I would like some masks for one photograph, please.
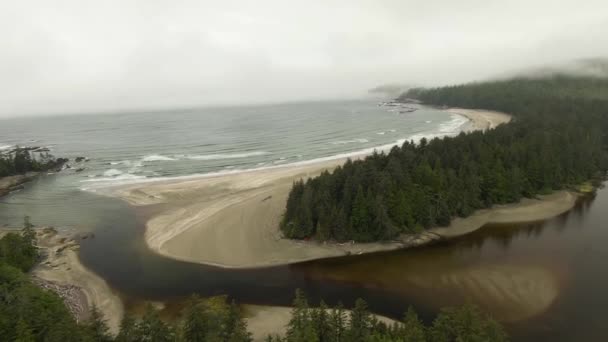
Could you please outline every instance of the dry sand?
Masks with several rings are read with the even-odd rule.
[[[135,206],[163,204],[161,211],[147,220],[145,238],[149,247],[159,254],[176,259],[230,268],[249,268],[284,264],[323,258],[390,250],[424,244],[437,239],[465,234],[492,222],[532,221],[546,219],[560,214],[570,209],[575,204],[576,196],[567,192],[558,192],[538,200],[525,200],[520,203],[481,211],[466,219],[456,219],[450,227],[433,229],[418,235],[404,236],[397,242],[356,244],[331,244],[283,239],[278,227],[292,182],[298,179],[316,176],[325,170],[331,170],[346,160],[340,159],[328,161],[256,170],[224,175],[148,182],[103,189],[102,193],[120,197]],[[467,116],[472,121],[474,129],[490,129],[510,120],[507,114],[479,110],[451,109],[451,112]]]
[[[93,306],[97,307],[104,316],[112,333],[117,333],[123,314],[123,306],[121,300],[110,288],[104,280],[84,266],[80,261],[78,255],[79,246],[76,240],[59,234],[53,228],[46,228],[37,231],[37,244],[44,259],[30,272],[34,281],[43,287],[56,292],[61,296],[68,307],[78,321],[85,320]]]
[[[492,129],[501,124],[507,123],[511,121],[511,116],[507,114],[499,112],[493,111],[474,109],[454,108],[450,108],[445,111],[455,114],[458,114],[466,117],[470,120],[472,124],[468,131],[480,130],[484,131],[488,129]]]
[[[291,317],[292,308],[288,307],[267,306],[257,305],[244,305],[243,307],[246,321],[248,326],[248,330],[252,333],[254,341],[264,341],[268,335],[276,335],[285,336],[287,324],[288,324]],[[378,315],[374,315],[378,320],[387,324],[388,325],[395,323],[396,321],[386,317]],[[350,316],[350,310],[345,310],[346,314]]]

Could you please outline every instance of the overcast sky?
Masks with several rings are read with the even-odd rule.
[[[453,1],[405,0],[335,1],[329,0],[223,1],[39,0],[0,1],[0,116],[16,116],[32,114],[104,111],[286,101],[364,96],[368,88],[387,83],[432,85],[481,79],[511,71],[587,57],[608,56],[608,3],[604,0],[468,0]]]

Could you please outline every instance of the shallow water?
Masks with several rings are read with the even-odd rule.
[[[408,305],[414,305],[426,320],[431,319],[439,307],[473,301],[495,316],[509,320],[508,328],[517,340],[603,340],[608,334],[608,328],[604,323],[604,308],[608,307],[608,271],[606,267],[608,235],[603,223],[608,221],[608,190],[600,189],[596,196],[581,201],[575,210],[558,218],[535,224],[490,226],[460,239],[418,249],[316,261],[287,266],[248,270],[228,270],[171,260],[152,253],[143,244],[143,212],[134,210],[124,202],[79,189],[94,182],[82,182],[102,178],[173,176],[221,171],[232,165],[242,168],[256,167],[261,162],[270,164],[302,154],[304,158],[320,158],[385,144],[405,136],[374,133],[394,129],[416,135],[416,122],[436,121],[425,132],[435,134],[455,122],[447,114],[430,110],[417,112],[422,118],[401,116],[367,102],[352,103],[311,104],[308,110],[281,107],[282,116],[289,111],[299,114],[295,124],[274,122],[270,133],[265,135],[270,121],[279,121],[280,115],[268,109],[249,109],[262,117],[242,116],[221,112],[218,117],[236,115],[221,125],[209,127],[215,114],[188,111],[148,117],[138,113],[128,114],[34,119],[39,121],[2,121],[0,144],[14,144],[38,138],[41,145],[53,144],[57,155],[84,155],[92,158],[84,172],[44,176],[31,183],[22,191],[0,199],[0,222],[16,226],[25,214],[31,215],[35,223],[48,224],[81,231],[93,231],[95,236],[82,241],[81,258],[86,265],[102,276],[131,303],[141,300],[178,300],[194,292],[204,296],[226,294],[243,303],[289,305],[296,288],[303,288],[314,303],[321,297],[332,305],[340,301],[350,306],[358,296],[365,298],[375,312],[398,318]],[[236,142],[232,148],[220,147],[233,142],[240,133],[250,137]],[[362,120],[353,122],[342,120],[345,114]],[[207,156],[192,159],[180,155]],[[326,122],[311,124],[312,118]],[[373,136],[367,143],[358,139]],[[176,161],[158,160],[170,157]]]

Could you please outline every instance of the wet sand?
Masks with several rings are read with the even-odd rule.
[[[80,261],[78,255],[79,245],[75,238],[62,235],[52,228],[37,229],[37,242],[42,258],[41,262],[30,272],[34,281],[41,286],[57,293],[62,297],[66,305],[75,316],[78,321],[86,320],[93,306],[97,307],[104,316],[112,333],[117,333],[124,312],[122,302],[103,279],[85,267]]]
[[[344,163],[344,159],[248,171],[224,175],[147,182],[103,189],[99,192],[119,197],[138,207],[162,203],[162,210],[148,218],[144,240],[152,250],[162,255],[175,259],[229,268],[250,268],[285,264],[324,258],[391,250],[425,244],[434,240],[453,237],[469,233],[488,223],[532,221],[545,219],[556,216],[570,209],[576,201],[576,196],[568,192],[557,192],[537,200],[527,199],[515,204],[480,211],[465,219],[455,219],[450,227],[432,229],[421,234],[402,236],[398,241],[382,243],[350,244],[337,244],[296,241],[282,238],[278,227],[289,191],[294,181],[303,178],[313,177]],[[465,115],[471,119],[475,129],[490,129],[508,121],[508,114],[477,110],[452,109],[456,113]]]

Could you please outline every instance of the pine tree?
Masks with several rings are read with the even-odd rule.
[[[95,305],[90,309],[90,316],[86,324],[86,328],[95,341],[103,342],[112,340],[106,321],[102,314]]]
[[[23,236],[29,244],[33,245],[35,242],[35,233],[33,229],[34,225],[30,222],[30,217],[26,215],[25,217],[24,215],[24,221],[22,233]]]
[[[399,336],[405,341],[412,342],[426,342],[425,329],[423,323],[419,319],[414,309],[410,306],[406,312],[403,319],[403,323],[399,332]]]
[[[205,315],[198,296],[194,295],[190,299],[188,304],[185,310],[182,330],[182,334],[187,341],[194,342],[201,342],[205,341],[208,330],[208,326]]]
[[[116,342],[137,342],[137,323],[133,317],[127,314],[126,313],[121,322],[120,329],[118,334],[115,339]]]
[[[248,332],[246,323],[241,316],[239,309],[234,300],[230,305],[228,314],[226,319],[225,328],[228,334],[226,341],[231,342],[245,342],[252,341],[251,333]]]
[[[364,341],[370,336],[371,320],[370,314],[368,311],[366,302],[362,299],[358,298],[355,303],[355,308],[351,312],[350,318],[350,322],[348,334],[349,341],[357,342]]]
[[[317,341],[316,334],[311,321],[307,299],[300,289],[296,289],[295,298],[293,304],[294,307],[292,311],[291,319],[287,326],[287,333],[286,335],[287,341],[294,342],[302,342]]]
[[[136,336],[135,340],[139,341],[162,342],[170,342],[173,338],[173,334],[169,326],[161,320],[157,311],[148,303],[144,316],[137,326]]]
[[[19,319],[16,326],[15,331],[15,337],[14,341],[17,342],[32,342],[36,341],[36,340],[31,329],[28,325],[23,319]]]

